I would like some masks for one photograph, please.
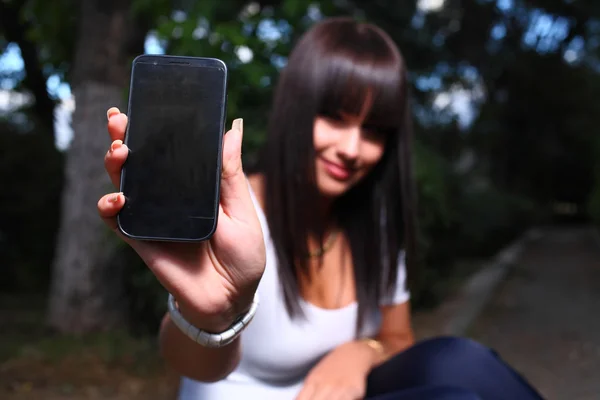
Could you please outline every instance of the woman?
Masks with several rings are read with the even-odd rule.
[[[215,235],[207,242],[199,244],[146,243],[127,240],[177,302],[163,321],[160,334],[162,355],[183,376],[180,399],[359,399],[363,398],[394,399],[484,399],[507,398],[532,399],[540,397],[520,378],[486,348],[464,339],[440,338],[414,345],[406,278],[414,261],[414,212],[410,165],[410,117],[405,63],[393,42],[380,28],[337,17],[318,24],[303,36],[291,55],[277,87],[266,144],[257,172],[245,177],[241,164],[242,121],[237,119],[225,137],[219,222]],[[217,348],[195,343],[179,327],[184,319],[204,333],[224,332],[242,316],[253,317],[253,298],[257,292],[261,301],[252,322],[242,328],[241,338]],[[116,187],[128,151],[122,142],[128,117],[113,108],[108,111],[108,129],[113,142],[105,158],[106,168]],[[115,231],[115,217],[125,202],[122,194],[109,194],[98,202],[99,213]]]

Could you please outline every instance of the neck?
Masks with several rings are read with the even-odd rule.
[[[326,253],[336,240],[338,232],[338,228],[335,220],[335,216],[333,210],[335,199],[320,196],[319,200],[314,209],[317,224],[314,228],[313,234],[309,235],[308,242],[309,250],[312,256],[320,257]]]
[[[318,203],[315,207],[315,212],[318,217],[317,220],[322,222],[322,225],[318,227],[318,230],[323,232],[326,234],[335,226],[334,215],[334,205],[335,199],[330,197],[319,196]]]

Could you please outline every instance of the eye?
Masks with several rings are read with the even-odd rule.
[[[391,127],[387,127],[371,125],[363,125],[363,135],[366,140],[375,141],[382,141],[384,140],[393,133],[395,129]]]
[[[321,115],[320,117],[324,119],[327,123],[333,126],[338,128],[342,128],[349,124],[338,114],[329,114],[327,115]]]

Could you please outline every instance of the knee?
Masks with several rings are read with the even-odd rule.
[[[438,337],[422,341],[414,346],[413,349],[416,353],[420,353],[420,358],[436,365],[449,367],[456,366],[463,364],[472,365],[476,365],[481,362],[496,358],[495,352],[489,348],[478,342],[468,338],[447,336],[443,337]]]
[[[540,399],[533,389],[491,349],[471,339],[455,337],[438,337],[422,341],[391,359],[373,371],[369,384],[373,388],[397,389],[433,385],[445,385],[465,388],[475,392],[486,398],[517,398]],[[500,393],[509,394],[519,393],[519,395],[495,396]]]
[[[431,386],[427,386],[404,389],[400,392],[396,391],[379,395],[368,397],[369,400],[394,400],[399,398],[403,398],[417,400],[429,399],[450,400],[482,400],[475,392],[469,390],[454,386],[439,385],[435,386]]]
[[[458,337],[437,337],[419,342],[379,367],[376,375],[389,377],[400,374],[406,376],[408,371],[408,375],[421,378],[435,376],[453,376],[470,373],[475,373],[482,367],[497,363],[498,359],[495,353],[487,347],[471,339]]]
[[[409,358],[412,365],[417,365],[422,372],[427,371],[427,375],[431,374],[436,375],[448,375],[463,374],[468,371],[475,372],[479,366],[487,365],[497,362],[497,357],[495,352],[489,348],[471,339],[458,337],[437,337],[420,342],[405,352],[408,360]]]
[[[374,370],[370,376],[369,385],[372,394],[390,391],[390,389],[406,388],[431,385],[443,385],[456,386],[463,382],[472,380],[489,369],[490,364],[496,364],[493,352],[488,348],[477,342],[470,339],[457,337],[437,337],[419,342]]]
[[[432,349],[445,354],[454,354],[458,353],[468,355],[474,357],[488,357],[494,355],[494,351],[488,347],[472,339],[463,337],[443,336],[441,337],[437,337],[425,340],[416,344],[415,347],[422,347],[426,349]]]

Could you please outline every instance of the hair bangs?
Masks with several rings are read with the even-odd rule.
[[[400,128],[403,118],[401,111],[404,105],[404,74],[402,70],[402,62],[386,44],[380,42],[378,47],[371,42],[368,46],[353,43],[347,39],[344,47],[332,52],[324,53],[321,62],[325,67],[319,81],[319,95],[317,101],[317,114],[329,117],[355,116],[361,119],[365,125],[376,130],[391,131],[396,131]]]

